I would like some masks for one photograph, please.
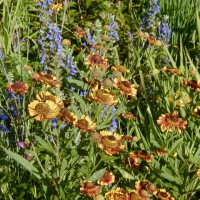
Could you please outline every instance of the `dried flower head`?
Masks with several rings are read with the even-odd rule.
[[[110,91],[106,89],[101,89],[91,92],[91,97],[89,98],[88,99],[92,101],[96,101],[98,102],[109,106],[116,105],[118,101],[115,99],[115,95]]]
[[[8,84],[5,90],[8,91],[10,91],[14,93],[22,95],[26,93],[29,87],[26,83],[18,81],[17,80],[14,84],[10,83]]]
[[[102,136],[101,140],[96,141],[100,144],[98,146],[108,154],[111,155],[115,154],[119,154],[120,152],[121,151],[125,149],[125,147],[122,143],[122,135],[116,134],[118,133],[114,133],[107,131],[101,131],[100,134]]]
[[[133,98],[136,98],[137,92],[136,85],[134,84],[130,84],[130,82],[126,80],[126,79],[122,77],[121,80],[120,80],[116,78],[114,80],[114,87],[118,88],[123,95],[127,95]]]
[[[86,32],[80,27],[79,27],[74,31],[74,35],[76,35],[78,37],[82,37],[86,36]]]
[[[93,197],[100,193],[101,193],[101,191],[100,186],[94,184],[90,181],[86,181],[82,184],[81,185],[80,192],[83,194],[87,195],[89,197]]]
[[[112,172],[108,172],[106,171],[103,176],[98,182],[98,184],[106,186],[115,182],[115,177]]]
[[[178,116],[178,112],[175,111],[173,114],[167,114],[169,113],[163,114],[161,115],[157,121],[158,124],[161,125],[161,131],[164,132],[167,130],[171,132],[175,131],[173,130],[175,129],[179,132],[177,133],[181,133],[182,129],[185,129],[187,124],[187,121],[183,121],[181,117],[180,119]]]
[[[82,118],[77,120],[75,125],[79,128],[82,133],[88,132],[92,132],[96,130],[97,128],[97,127],[96,123],[92,122],[90,118],[88,116],[84,115],[81,117]]]
[[[30,116],[35,117],[33,118],[39,121],[43,121],[45,119],[52,119],[58,116],[60,109],[58,105],[52,101],[48,100],[44,102],[38,101],[39,100],[35,100],[28,105],[28,109]]]

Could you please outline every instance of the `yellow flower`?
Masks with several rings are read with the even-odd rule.
[[[178,117],[178,113],[176,111],[172,114],[167,114],[169,113],[163,114],[161,115],[157,121],[158,124],[161,125],[161,131],[164,132],[167,130],[171,132],[175,131],[173,130],[175,129],[179,132],[177,133],[181,133],[181,130],[186,128],[185,126],[187,125],[187,121],[183,121],[182,119]]]
[[[82,118],[76,121],[76,125],[80,130],[83,134],[84,133],[88,131],[88,132],[92,132],[97,129],[97,127],[96,123],[92,122],[90,118],[88,116],[84,115],[81,117]]]
[[[61,10],[63,6],[62,3],[55,3],[51,5],[51,9],[58,12],[59,11]]]
[[[86,55],[85,61],[87,65],[91,68],[96,68],[100,69],[105,70],[108,68],[109,68],[109,66],[107,62],[107,59],[105,59],[100,55],[98,55],[100,54],[96,52],[96,53],[91,54],[87,56]]]
[[[172,197],[171,196],[168,192],[167,193],[165,189],[158,189],[156,192],[155,196],[160,200],[176,200]]]
[[[111,67],[111,70],[114,71],[118,71],[122,73],[129,73],[130,71],[130,70],[121,65],[113,67]]]
[[[44,102],[38,101],[39,100],[35,100],[29,104],[28,107],[29,112],[30,116],[35,117],[33,118],[39,121],[43,121],[45,119],[52,119],[58,116],[60,109],[58,105],[52,101],[48,100]]]
[[[110,91],[107,89],[101,89],[91,92],[91,97],[89,98],[88,99],[92,101],[96,101],[109,106],[116,105],[118,101],[117,99],[116,101],[114,94]]]
[[[200,118],[200,106],[198,106],[193,110],[192,114],[198,118]]]
[[[36,98],[38,98],[36,99],[42,102],[45,102],[47,100],[53,101],[55,103],[60,107],[63,107],[64,105],[63,101],[58,97],[51,94],[50,92],[46,91],[44,92],[39,92],[41,93],[37,94]]]
[[[114,190],[110,191],[105,194],[105,197],[110,200],[127,200],[129,199],[129,195],[128,191],[127,191],[123,189],[118,187],[116,190]]]
[[[130,82],[126,80],[126,79],[122,77],[121,80],[120,80],[116,78],[114,80],[114,87],[118,88],[123,95],[127,95],[133,97],[131,98],[136,98],[137,93],[137,89],[135,87],[137,86],[134,84],[130,84]]]
[[[115,154],[119,154],[119,152],[125,149],[125,145],[122,144],[122,135],[116,134],[118,133],[114,133],[107,131],[101,131],[100,134],[102,137],[101,139],[97,141],[99,144],[98,146],[108,154],[111,155]]]

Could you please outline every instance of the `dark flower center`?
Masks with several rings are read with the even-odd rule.
[[[49,105],[46,103],[38,103],[35,108],[35,110],[36,110],[38,114],[47,115],[49,113],[50,109]]]
[[[97,64],[102,64],[103,60],[100,55],[96,54],[92,56],[90,60],[94,63]]]

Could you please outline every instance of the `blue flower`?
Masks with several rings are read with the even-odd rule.
[[[10,131],[6,126],[0,125],[0,129],[5,132],[10,132]]]

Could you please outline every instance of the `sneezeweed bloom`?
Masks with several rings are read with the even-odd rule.
[[[29,87],[26,83],[18,81],[16,81],[16,82],[12,84],[13,83],[9,83],[6,88],[5,90],[8,91],[18,94],[22,95],[26,93],[27,92]]]
[[[115,177],[112,172],[108,172],[106,171],[103,176],[98,182],[99,185],[103,185],[106,186],[115,182]]]
[[[43,121],[45,119],[51,119],[56,118],[59,114],[60,109],[58,105],[52,101],[48,100],[44,102],[38,101],[39,100],[35,100],[28,105],[28,109],[30,116],[39,121]]]
[[[126,157],[124,161],[122,162],[124,162],[130,166],[131,168],[135,168],[134,169],[139,167],[140,165],[139,159],[133,156],[132,156],[131,152],[128,157]]]
[[[123,189],[118,187],[116,190],[112,190],[106,193],[105,196],[107,199],[112,200],[129,200],[129,196],[128,191],[127,191]]]
[[[145,190],[150,193],[153,193],[157,190],[156,185],[155,185],[147,180],[141,180],[143,181],[138,181],[135,183],[135,187],[136,187],[138,193],[140,190]]]
[[[69,111],[68,109],[64,108],[63,107],[60,111],[59,115],[62,122],[64,123],[65,122],[71,124],[76,124],[76,123],[78,119],[78,118],[74,113]]]
[[[114,133],[107,131],[101,131],[100,134],[102,136],[101,140],[96,141],[100,144],[98,146],[108,154],[108,155],[119,154],[120,152],[121,151],[125,149],[125,145],[122,144],[123,140],[122,142],[122,135],[116,134],[118,133]]]
[[[140,198],[140,199],[145,200],[150,200],[151,195],[149,191],[148,192],[146,188],[146,184],[148,184],[148,182],[146,181],[137,181],[135,184],[136,189],[138,194]]]
[[[136,98],[137,93],[137,89],[135,87],[137,86],[134,84],[130,84],[130,82],[124,78],[122,76],[121,80],[120,80],[116,78],[114,80],[114,87],[118,88],[120,90],[121,94],[131,96],[129,97]]]
[[[171,196],[165,189],[158,189],[155,194],[155,197],[156,195],[157,199],[162,200],[176,200],[172,197]]]
[[[78,37],[82,37],[86,36],[86,32],[80,27],[79,27],[74,31],[74,35]]]
[[[109,68],[109,66],[107,62],[107,59],[103,58],[99,53],[95,52],[96,53],[90,54],[87,56],[86,55],[85,62],[90,68],[95,68],[105,70]]]
[[[196,89],[197,92],[200,92],[200,80],[196,81],[196,80],[187,81],[189,80],[185,79],[183,81],[183,85],[185,85],[191,87],[192,89]]]
[[[180,134],[182,130],[186,128],[187,122],[188,121],[183,121],[181,117],[180,119],[178,116],[178,112],[176,110],[173,114],[170,114],[166,113],[161,115],[157,121],[158,124],[161,125],[161,131],[163,132],[167,131],[174,132],[172,131],[177,130]]]
[[[165,72],[171,72],[173,74],[184,77],[184,74],[177,69],[175,68],[170,67],[172,68],[168,67],[164,67],[163,70]]]
[[[147,162],[151,162],[153,158],[153,156],[148,154],[147,153],[140,150],[133,152],[130,153],[130,154],[132,157],[139,158]]]
[[[62,3],[55,3],[53,4],[49,7],[53,10],[58,12],[59,11],[63,8],[63,7]]]
[[[127,199],[130,200],[141,200],[141,199],[136,190],[132,190],[128,191],[129,198]]]
[[[114,71],[118,71],[122,73],[129,73],[130,71],[130,70],[121,65],[117,66],[115,66],[111,67],[111,70]]]
[[[79,128],[82,133],[88,132],[92,132],[96,130],[97,128],[97,127],[96,123],[92,122],[90,118],[88,116],[84,115],[81,117],[82,118],[77,120],[75,125]]]
[[[64,105],[63,101],[58,97],[51,94],[50,92],[46,91],[44,92],[40,92],[40,93],[36,95],[36,99],[42,102],[44,102],[48,100],[52,101],[60,107],[63,107]]]
[[[136,120],[137,118],[135,115],[130,112],[126,113],[121,113],[119,116],[122,118],[127,119]]]
[[[32,78],[34,81],[43,83],[49,85],[53,86],[54,87],[58,87],[56,88],[60,87],[60,83],[61,85],[60,81],[58,81],[56,77],[52,75],[48,74],[43,73],[45,72],[40,72],[36,75],[38,76],[32,77]]]
[[[200,118],[200,106],[198,106],[193,110],[192,114],[198,118]]]
[[[100,193],[101,193],[101,191],[100,186],[94,184],[90,181],[86,181],[82,184],[81,185],[80,192],[85,195],[87,195],[89,197],[93,197]]]
[[[101,89],[91,92],[91,94],[90,98],[87,98],[92,101],[96,101],[103,104],[110,106],[115,105],[119,102],[118,101],[113,93],[107,89]]]

